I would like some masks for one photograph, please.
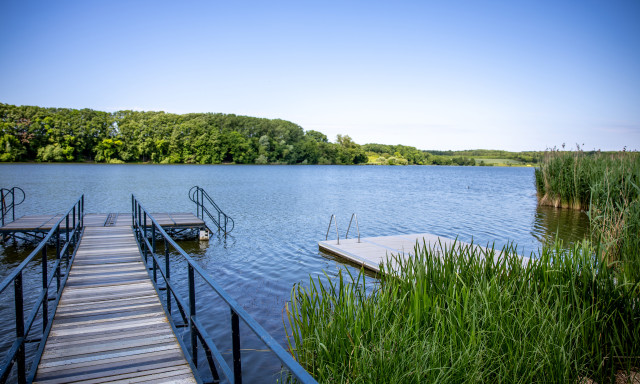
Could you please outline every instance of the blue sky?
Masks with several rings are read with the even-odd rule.
[[[162,2],[158,1],[0,1],[0,102],[18,105],[79,108],[113,111],[121,109],[158,110],[175,113],[216,112],[285,119],[326,134],[332,141],[337,134],[347,134],[360,144],[371,142],[410,145],[423,149],[470,149],[543,150],[548,147],[581,144],[587,149],[640,149],[640,1],[360,1],[255,1]]]

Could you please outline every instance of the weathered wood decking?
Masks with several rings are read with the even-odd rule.
[[[392,254],[406,258],[414,256],[414,248],[418,243],[421,247],[425,243],[429,246],[439,246],[440,243],[444,247],[450,248],[454,243],[470,245],[463,242],[427,233],[419,234],[407,234],[392,236],[371,237],[361,238],[359,243],[357,239],[340,239],[339,243],[335,240],[322,241],[318,243],[320,251],[332,254],[341,257],[375,272],[379,272],[381,263],[386,261],[388,256]],[[524,264],[529,259],[525,257],[521,257]],[[480,248],[484,251],[487,249],[474,244],[475,247]]]
[[[60,301],[34,382],[43,383],[89,383],[106,382],[113,383],[168,382],[191,383],[196,382],[189,364],[186,360],[169,323],[143,263],[130,224],[132,217],[125,215],[124,224],[106,227],[90,225],[92,221],[85,219],[85,230]],[[114,224],[122,224],[117,218]]]
[[[379,272],[380,263],[386,261],[387,255],[396,254],[402,254],[406,257],[412,256],[414,252],[414,248],[417,241],[421,246],[424,241],[435,244],[440,240],[444,246],[453,244],[454,240],[437,236],[432,234],[424,233],[422,234],[411,234],[403,235],[361,238],[359,243],[357,238],[353,239],[340,239],[339,243],[335,240],[322,241],[318,243],[320,250],[346,259],[373,271]]]
[[[0,232],[48,232],[57,222],[64,215],[35,215],[21,217],[12,222],[0,227]],[[153,217],[157,220],[160,225],[164,227],[188,228],[195,227],[205,227],[205,222],[191,213],[152,213]],[[91,213],[84,216],[84,226],[126,225],[131,225],[131,213]],[[66,229],[66,223],[62,222],[61,229]]]

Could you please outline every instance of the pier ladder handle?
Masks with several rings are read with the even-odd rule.
[[[335,224],[337,239],[337,243],[339,246],[339,235],[337,223],[337,219],[335,216],[335,214],[332,214],[330,220],[330,221],[325,238],[325,240],[328,240],[328,236],[331,226],[332,222],[336,223]]]
[[[358,221],[356,213],[352,213],[352,214],[347,231],[345,237],[345,239],[347,239],[351,225],[355,217],[356,230],[357,228],[358,236],[358,243],[360,243],[360,234]]]

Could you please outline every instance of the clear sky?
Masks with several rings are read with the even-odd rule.
[[[539,150],[563,144],[603,150],[640,149],[640,0],[512,1],[219,1],[0,1],[0,103],[113,111],[122,109],[159,110],[176,113],[215,112],[284,119],[324,133],[333,141],[338,133],[350,135],[357,143],[405,144],[424,149],[474,149]]]

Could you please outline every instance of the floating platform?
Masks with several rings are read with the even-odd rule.
[[[85,382],[145,382],[149,383],[166,382],[195,383],[195,378],[169,323],[140,255],[131,225],[131,214],[126,214],[121,217],[112,218],[114,225],[87,225],[92,220],[99,224],[103,217],[87,215],[85,219],[85,229],[60,300],[36,375],[34,382],[41,383]]]
[[[418,234],[408,234],[391,236],[373,237],[369,237],[357,239],[339,239],[339,245],[337,240],[332,240],[322,241],[318,243],[320,251],[341,257],[375,272],[379,272],[381,263],[386,261],[388,256],[392,254],[401,256],[405,258],[414,256],[414,248],[416,244],[423,245],[423,243],[434,245],[441,243],[443,247],[451,247],[454,243],[461,244],[469,244],[463,242],[427,233],[422,233]],[[478,247],[484,249],[484,247],[476,246]]]
[[[36,215],[34,216],[24,216],[19,218],[12,222],[0,227],[0,233],[31,232],[36,232],[47,233],[64,215]],[[169,228],[183,229],[194,228],[203,228],[207,226],[204,221],[191,213],[151,213],[162,227]],[[97,227],[131,225],[132,220],[131,213],[89,213],[84,216],[84,227]],[[61,229],[66,229],[66,222],[61,223]],[[70,226],[74,225],[70,222]]]

